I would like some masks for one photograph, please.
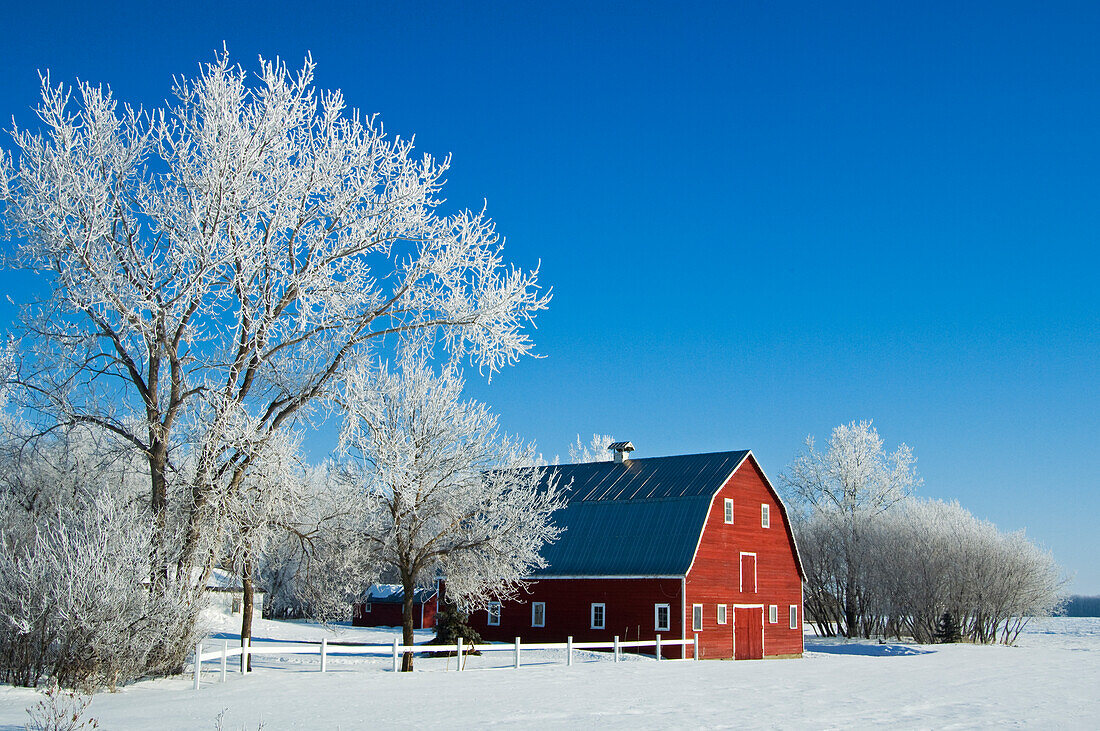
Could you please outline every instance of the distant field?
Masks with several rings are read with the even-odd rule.
[[[139,683],[118,693],[97,695],[89,710],[103,729],[212,729],[222,709],[224,729],[316,729],[387,728],[414,722],[417,726],[459,728],[490,725],[564,728],[593,726],[643,728],[697,726],[798,727],[830,728],[887,724],[902,728],[1023,726],[1100,729],[1100,619],[1059,617],[1032,621],[1016,647],[827,641],[807,635],[807,654],[802,660],[670,662],[636,659],[615,666],[605,655],[577,652],[577,665],[565,667],[560,653],[524,653],[525,667],[512,671],[510,654],[471,657],[465,673],[454,673],[454,660],[417,660],[419,673],[395,674],[386,671],[390,660],[332,660],[329,674],[317,673],[317,659],[265,657],[251,676],[232,675],[225,685],[210,681],[195,693],[189,677]],[[23,728],[26,707],[38,700],[34,691],[0,687],[0,731]],[[318,639],[328,631],[315,625],[264,621],[256,635],[276,639]],[[389,642],[393,631],[349,628],[333,640]]]

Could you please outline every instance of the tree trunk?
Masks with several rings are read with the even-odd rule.
[[[252,577],[252,564],[250,556],[246,553],[243,563],[242,574],[243,601],[242,608],[242,624],[241,633],[242,647],[246,639],[251,642],[254,599],[254,587]],[[249,654],[246,668],[244,658],[242,654],[242,672],[251,672],[251,654]]]
[[[854,573],[849,567],[848,574],[846,580],[844,605],[845,621],[845,636],[850,639],[856,636],[858,632],[858,611],[856,603],[855,592],[856,583]]]
[[[402,583],[404,594],[402,611],[403,645],[411,647],[414,643],[414,616],[415,584],[411,576],[402,575]],[[404,673],[413,670],[414,652],[404,652],[401,669]]]
[[[165,474],[167,467],[167,444],[162,440],[154,437],[148,459],[150,470],[151,488],[150,505],[154,518],[154,531],[151,561],[151,589],[156,590],[165,587],[168,572],[166,546],[167,482]]]
[[[853,564],[853,557],[859,555],[858,543],[858,536],[855,526],[855,517],[854,512],[849,517],[849,522],[847,528],[848,533],[844,547],[845,561],[844,612],[845,618],[845,636],[850,639],[856,637],[859,630],[859,613],[856,598],[857,576],[856,570]]]

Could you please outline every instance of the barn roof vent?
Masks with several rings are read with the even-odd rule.
[[[617,463],[623,463],[626,458],[626,453],[635,451],[634,445],[628,441],[623,442],[616,442],[612,443],[608,446],[608,450],[614,451],[614,461]]]

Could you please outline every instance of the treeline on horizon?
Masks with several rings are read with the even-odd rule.
[[[1096,596],[1071,595],[1066,602],[1065,606],[1059,613],[1060,616],[1074,617],[1100,617],[1100,595]]]

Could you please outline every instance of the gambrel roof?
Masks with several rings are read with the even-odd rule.
[[[601,462],[541,468],[544,481],[556,474],[569,499],[566,507],[554,514],[554,521],[565,529],[558,541],[542,548],[548,567],[534,573],[534,577],[571,576],[684,576],[690,567],[714,496],[750,454],[748,450],[627,460],[621,463]]]

